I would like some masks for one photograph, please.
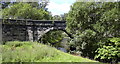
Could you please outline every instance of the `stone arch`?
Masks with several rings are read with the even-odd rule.
[[[44,34],[48,33],[48,32],[56,30],[56,31],[59,30],[65,32],[68,36],[69,37],[72,39],[74,38],[72,35],[65,30],[63,29],[58,29],[50,28],[46,30],[43,35],[42,35],[37,39],[41,41],[41,37],[42,38]]]

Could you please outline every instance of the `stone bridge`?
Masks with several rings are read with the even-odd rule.
[[[65,32],[70,38],[74,38],[65,30],[66,26],[66,21],[58,21],[44,20],[37,20],[23,19],[0,19],[2,22],[2,39],[3,43],[5,41],[17,41],[15,40],[20,41],[37,41],[46,33],[52,30],[61,30]]]

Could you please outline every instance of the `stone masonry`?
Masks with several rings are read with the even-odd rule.
[[[22,19],[2,19],[2,39],[3,43],[5,41],[38,41],[42,36],[43,35],[48,32],[52,30],[61,30],[65,31],[66,26],[65,22],[66,24],[66,21],[51,21],[47,20],[49,21],[36,20]]]

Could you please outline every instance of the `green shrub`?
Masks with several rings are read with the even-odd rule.
[[[98,53],[95,57],[95,59],[99,58],[102,59],[107,60],[111,61],[109,60],[116,61],[117,61],[118,58],[120,58],[120,38],[109,38],[108,41],[109,42],[107,42],[101,47],[96,50],[97,54]]]
[[[99,48],[95,51],[99,53],[96,57],[95,55],[95,58],[99,58],[100,56],[100,59],[115,59],[117,54],[120,52],[115,48],[112,46],[103,46],[103,48]]]

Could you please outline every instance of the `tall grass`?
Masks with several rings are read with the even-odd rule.
[[[95,62],[92,60],[88,60],[90,59],[75,56],[62,52],[52,47],[45,45],[35,42],[25,42],[13,41],[11,42],[6,42],[6,44],[4,45],[0,45],[0,46],[4,46],[2,48],[2,62]]]

